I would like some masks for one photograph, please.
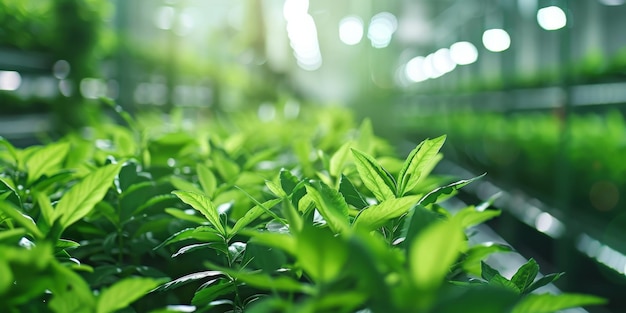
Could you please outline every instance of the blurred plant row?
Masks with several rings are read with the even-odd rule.
[[[624,213],[624,196],[626,192],[626,166],[623,161],[626,156],[626,143],[624,136],[626,125],[622,114],[616,110],[603,115],[595,113],[581,114],[572,114],[566,121],[559,112],[545,113],[540,112],[503,114],[484,112],[457,113],[436,117],[424,118],[412,118],[406,121],[409,128],[422,133],[448,133],[453,151],[448,155],[465,165],[480,171],[487,171],[492,178],[505,182],[516,182],[517,187],[521,187],[549,203],[554,204],[559,193],[559,185],[567,184],[567,201],[576,212],[581,213],[605,223]],[[561,174],[571,178],[563,182],[558,181]]]
[[[568,307],[603,303],[602,299],[590,295],[537,293],[537,289],[561,277],[562,272],[539,277],[539,265],[532,259],[507,278],[483,261],[492,253],[512,251],[507,245],[473,241],[474,226],[500,214],[486,203],[450,212],[441,203],[478,177],[454,182],[429,174],[440,159],[445,136],[423,141],[405,159],[395,157],[391,147],[373,134],[371,124],[366,119],[357,127],[349,112],[335,107],[309,109],[287,101],[275,106],[274,114],[262,117],[247,112],[213,119],[176,111],[165,120],[159,113],[133,117],[116,107],[122,125],[106,122],[43,145],[19,149],[6,140],[0,141],[0,277],[0,300],[3,312],[355,312],[364,310],[374,312],[552,312]]]

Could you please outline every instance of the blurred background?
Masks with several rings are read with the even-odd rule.
[[[158,109],[166,114],[176,109],[191,114],[256,110],[261,116],[272,116],[278,102],[297,112],[298,105],[340,105],[350,107],[358,118],[371,117],[377,132],[395,144],[402,155],[424,138],[448,134],[444,163],[437,170],[440,174],[467,177],[487,172],[487,178],[465,190],[458,198],[471,204],[499,193],[495,205],[504,210],[503,216],[490,226],[526,257],[535,257],[546,271],[567,271],[567,276],[559,286],[565,290],[599,294],[611,299],[610,307],[596,312],[623,312],[626,302],[621,295],[626,285],[626,131],[624,119],[626,95],[626,0],[404,0],[388,1],[360,0],[107,0],[0,0],[0,135],[23,147],[99,121],[108,108],[102,102],[112,101],[130,112]]]

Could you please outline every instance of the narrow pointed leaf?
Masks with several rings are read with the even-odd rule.
[[[357,170],[364,184],[374,195],[379,201],[395,198],[395,182],[392,176],[382,168],[382,166],[372,157],[356,149],[351,149],[353,155]]]
[[[8,140],[1,136],[0,137],[0,145],[4,146],[7,150],[13,159],[14,162],[13,165],[17,165],[19,161],[18,155],[16,149]]]
[[[121,164],[111,164],[96,170],[89,174],[80,182],[72,187],[60,200],[56,206],[55,211],[55,220],[60,220],[60,226],[64,229],[85,216],[92,210],[97,203],[103,199],[107,191],[121,168]]]
[[[334,233],[340,233],[349,229],[348,214],[348,206],[342,195],[336,190],[320,182],[318,182],[311,186],[305,186],[308,194],[309,194],[315,203],[318,210]]]
[[[544,276],[539,279],[531,284],[525,291],[525,293],[529,293],[539,288],[549,284],[557,280],[565,274],[566,273],[560,272],[562,273],[552,273]]]
[[[213,280],[208,283],[203,284],[198,291],[196,291],[190,303],[195,306],[207,306],[210,302],[223,295],[225,295],[235,291],[236,287],[234,283],[225,279],[222,278]]]
[[[464,209],[463,209],[457,213],[454,218],[460,221],[462,227],[466,228],[480,224],[491,219],[495,217],[500,216],[501,211],[497,210],[492,210],[478,211],[474,206],[470,206]]]
[[[523,292],[532,284],[535,278],[539,272],[539,266],[535,260],[531,258],[528,262],[521,266],[516,273],[512,276],[511,281]]]
[[[225,277],[223,273],[219,271],[201,271],[203,272],[198,272],[186,275],[178,278],[169,282],[163,284],[157,287],[154,291],[165,291],[177,288],[186,284],[202,279],[208,278],[212,278]]]
[[[126,278],[117,282],[109,288],[103,290],[98,299],[96,313],[111,313],[127,307],[133,302],[137,300],[158,286],[162,282],[151,278],[131,277],[133,278]]]
[[[261,206],[257,205],[246,212],[244,216],[237,220],[237,221],[230,232],[232,235],[236,234],[242,229],[264,214],[268,210],[269,210],[276,205],[282,201],[281,199],[274,199],[264,202]]]
[[[459,189],[478,179],[479,179],[486,175],[484,174],[470,179],[462,180],[458,181],[442,187],[436,189],[427,194],[420,200],[420,204],[424,206],[438,202],[443,197],[451,195]]]
[[[419,200],[419,196],[408,196],[396,199],[388,199],[376,205],[373,205],[362,210],[355,220],[353,224],[354,227],[369,230],[373,230],[379,228],[391,219],[401,216],[409,211],[412,207],[416,205]]]
[[[553,294],[530,294],[520,301],[510,313],[552,313],[560,310],[590,305],[600,305],[606,303],[606,300],[595,296],[579,294],[561,294],[557,295]]]
[[[413,189],[421,180],[425,178],[432,169],[437,158],[439,152],[445,141],[446,137],[445,135],[431,140],[428,139],[419,144],[414,150],[412,150],[404,163],[403,167],[399,173],[398,180],[398,196],[402,196],[407,192]]]
[[[190,214],[184,211],[174,208],[166,208],[164,211],[169,214],[181,220],[187,221],[199,224],[208,224],[208,222],[206,219],[196,215]]]
[[[180,231],[174,234],[169,237],[159,245],[153,248],[153,250],[157,250],[166,245],[182,241],[191,239],[198,240],[204,242],[216,242],[225,240],[214,229],[208,226],[201,226],[194,228],[188,228]]]
[[[345,199],[348,204],[353,206],[358,209],[362,209],[369,205],[368,204],[363,197],[360,192],[359,192],[348,178],[347,176],[341,175],[339,187],[339,192],[343,195]]]
[[[499,273],[499,272],[495,269],[484,262],[481,262],[481,276],[484,280],[489,281],[495,276],[500,274]]]
[[[182,178],[175,176],[170,177],[170,181],[174,187],[178,190],[193,192],[200,194],[202,194],[203,190],[194,184]]]
[[[354,144],[351,142],[346,142],[333,154],[330,160],[329,168],[329,172],[333,177],[337,177],[341,174],[350,154],[350,147]]]
[[[217,187],[217,181],[215,176],[211,170],[206,166],[204,164],[198,163],[196,167],[196,170],[201,187],[205,194],[212,197]]]
[[[54,214],[54,209],[49,198],[44,193],[40,192],[33,192],[33,195],[39,206],[41,214],[43,218],[47,225],[52,225],[55,213]]]
[[[181,199],[182,201],[198,211],[207,218],[208,221],[215,227],[218,232],[224,236],[226,235],[224,227],[221,223],[218,210],[214,203],[205,195],[187,191],[174,191],[173,193]]]

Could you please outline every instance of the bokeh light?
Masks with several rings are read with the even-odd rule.
[[[12,91],[16,90],[20,87],[22,80],[21,76],[18,72],[14,71],[0,71],[0,90]]]
[[[489,29],[484,32],[482,38],[483,45],[490,51],[495,52],[501,52],[506,50],[510,47],[511,41],[509,34],[505,30],[501,29]]]
[[[354,45],[358,44],[361,40],[363,36],[363,21],[359,17],[355,16],[349,16],[344,18],[340,21],[339,28],[339,35],[340,39],[344,44],[349,45]]]
[[[477,61],[478,57],[478,52],[476,47],[472,43],[464,41],[454,43],[450,47],[450,56],[453,61],[458,65],[466,65],[471,64]]]
[[[370,39],[372,47],[377,48],[384,48],[389,45],[391,40],[394,33],[397,29],[398,24],[397,19],[394,15],[388,12],[382,12],[373,16],[370,23],[368,30],[368,38]]]
[[[539,9],[537,13],[537,19],[538,23],[543,29],[548,30],[557,30],[563,28],[567,23],[567,18],[565,12],[560,8],[556,6],[550,6]]]

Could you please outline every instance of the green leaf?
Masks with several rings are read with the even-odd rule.
[[[212,301],[219,297],[230,293],[235,291],[236,287],[234,283],[223,278],[219,278],[202,285],[195,293],[191,301],[191,305],[202,307],[208,305]]]
[[[489,281],[495,276],[500,274],[499,273],[499,272],[495,269],[484,262],[481,262],[481,276],[484,280]]]
[[[0,212],[3,212],[15,222],[23,227],[30,233],[37,238],[42,238],[44,237],[40,230],[37,227],[35,223],[32,218],[22,213],[11,203],[2,201],[0,204]]]
[[[245,251],[244,259],[241,263],[248,264],[248,268],[257,269],[261,269],[267,273],[271,273],[283,267],[287,264],[287,258],[284,252],[280,250],[250,241],[247,243]]]
[[[44,220],[47,225],[52,225],[55,214],[54,209],[52,205],[48,196],[41,192],[33,191],[33,196],[37,202],[39,206],[41,214]]]
[[[411,242],[425,229],[430,225],[442,218],[439,215],[431,210],[429,210],[420,205],[416,205],[409,212],[405,220],[402,235],[405,239],[404,238],[404,243]]]
[[[227,235],[219,217],[219,213],[215,205],[207,196],[193,192],[185,191],[174,191],[173,193],[181,199],[181,200],[195,209],[205,216],[210,223],[215,227],[218,232],[224,236]]]
[[[276,183],[268,180],[268,181],[265,182],[266,187],[276,196],[280,198],[284,198],[287,197],[287,193]]]
[[[521,289],[514,283],[497,272],[489,281],[488,283],[491,287],[492,286],[498,287],[510,290],[518,294],[522,293],[521,292]]]
[[[172,176],[171,178],[170,176],[170,181],[176,190],[187,191],[201,194],[205,192],[200,188],[194,184],[186,180],[176,176]]]
[[[461,265],[462,269],[468,273],[477,276],[481,276],[481,261],[485,259],[490,255],[494,253],[501,252],[508,252],[512,251],[512,247],[501,244],[487,243],[476,245],[469,248],[463,261]]]
[[[208,222],[206,219],[192,214],[189,214],[184,211],[174,208],[167,208],[166,207],[165,212],[179,219],[199,224],[207,224]]]
[[[252,208],[246,212],[244,216],[237,220],[230,233],[231,236],[238,233],[242,229],[264,214],[267,211],[282,201],[281,199],[273,199],[265,202],[261,205],[257,205]]]
[[[19,162],[19,160],[17,152],[15,148],[8,140],[1,136],[0,137],[0,145],[4,146],[7,150],[13,159],[14,163],[12,164],[16,167]]]
[[[201,187],[205,194],[211,197],[214,196],[215,191],[217,187],[217,181],[215,176],[211,170],[206,166],[204,164],[198,163],[196,167],[196,170]]]
[[[298,233],[296,250],[298,262],[311,278],[319,282],[328,282],[334,280],[340,275],[348,257],[345,243],[341,241],[341,237],[335,237],[333,233],[327,228],[320,228],[305,224],[301,233]]]
[[[94,171],[86,176],[83,180],[72,187],[60,200],[56,206],[55,211],[55,220],[59,219],[61,228],[64,229],[87,215],[99,201],[101,201],[110,187],[115,177],[121,168],[121,164],[110,164]]]
[[[379,201],[382,201],[395,198],[395,182],[392,176],[386,171],[382,167],[374,158],[356,149],[352,148],[351,150],[353,155],[357,170],[364,184],[374,195]]]
[[[212,154],[215,167],[217,171],[224,180],[224,181],[231,182],[235,180],[240,172],[239,166],[232,160],[223,154],[216,151],[217,152]]]
[[[438,161],[437,155],[445,142],[446,136],[444,135],[432,140],[428,139],[420,143],[416,148],[411,151],[399,173],[398,180],[398,186],[397,195],[401,196],[416,187],[421,180],[424,179],[434,166],[435,161]]]
[[[598,305],[605,304],[607,300],[596,296],[580,294],[530,294],[520,301],[510,313],[552,313],[564,309],[590,305]]]
[[[400,198],[394,198],[386,200],[376,205],[373,205],[362,210],[353,223],[353,227],[369,230],[373,230],[379,228],[391,219],[401,216],[409,211],[412,207],[416,205],[419,199],[419,196],[408,196]]]
[[[180,231],[174,234],[169,237],[159,245],[153,248],[153,250],[157,250],[166,245],[178,242],[185,240],[192,239],[198,240],[204,242],[221,242],[225,239],[219,235],[216,230],[207,226],[200,226],[195,228],[188,228]]]
[[[54,283],[50,287],[53,297],[48,306],[55,312],[59,313],[70,312],[79,312],[90,313],[94,311],[95,300],[92,291],[89,286],[79,275],[68,268],[57,263],[51,263],[54,272],[52,282]]]
[[[9,242],[13,243],[13,242],[17,243],[17,241],[27,233],[27,230],[22,228],[15,228],[17,229],[12,229],[0,231],[0,243],[9,243]]]
[[[502,211],[498,210],[489,210],[481,211],[477,210],[474,206],[470,206],[463,209],[455,214],[454,219],[458,220],[463,228],[466,228],[480,224],[491,219],[500,215]]]
[[[222,272],[218,271],[201,271],[203,272],[198,272],[186,275],[178,278],[169,282],[163,284],[157,287],[154,291],[166,291],[177,288],[179,287],[198,280],[208,278],[216,278],[226,276]]]
[[[69,151],[70,147],[69,143],[55,143],[43,147],[34,152],[30,157],[28,157],[25,163],[28,173],[27,184],[30,184],[35,181],[44,174],[58,166],[62,162]]]
[[[529,293],[539,288],[544,286],[557,280],[565,274],[565,273],[561,272],[563,273],[552,273],[544,276],[539,279],[530,285],[525,291],[525,293]]]
[[[343,195],[345,199],[348,204],[353,206],[358,209],[362,209],[368,206],[368,204],[360,193],[348,178],[348,177],[342,174],[340,180],[339,188],[339,192]]]
[[[463,229],[458,223],[453,220],[447,220],[429,225],[410,245],[409,256],[410,273],[414,283],[421,289],[432,290],[436,288],[443,282],[451,267],[456,261],[460,253],[466,249],[466,241]]]
[[[311,294],[314,292],[314,288],[307,284],[302,283],[294,279],[287,276],[281,276],[273,277],[261,271],[253,271],[249,272],[243,271],[238,271],[209,264],[208,265],[209,267],[217,269],[235,278],[239,281],[243,282],[250,286],[257,288],[274,291],[297,292],[302,292]]]
[[[344,166],[347,161],[350,151],[350,147],[354,144],[351,142],[346,142],[334,153],[330,159],[329,169],[329,173],[334,177],[340,176],[343,170]]]
[[[341,233],[347,231],[349,228],[348,213],[348,206],[342,195],[336,190],[320,182],[316,182],[311,186],[305,186],[308,194],[309,194],[315,203],[320,214],[323,216],[331,230],[335,233]]]
[[[536,277],[539,272],[539,266],[535,260],[532,257],[528,262],[521,266],[516,273],[512,276],[511,281],[523,292],[532,284]]]
[[[465,180],[461,180],[442,187],[436,189],[427,194],[420,200],[419,204],[426,206],[438,202],[442,198],[447,195],[451,195],[459,189],[467,185],[472,182],[481,178],[487,174],[482,174],[482,175],[469,179]]]
[[[279,249],[284,251],[292,255],[296,255],[297,247],[296,239],[292,235],[284,233],[280,233],[252,231],[242,231],[242,233],[251,237],[251,242],[255,242],[263,245]]]
[[[126,278],[117,282],[109,288],[103,290],[97,301],[97,313],[108,313],[123,309],[149,292],[157,287],[161,282],[157,280],[149,278],[133,277],[129,278]]]

